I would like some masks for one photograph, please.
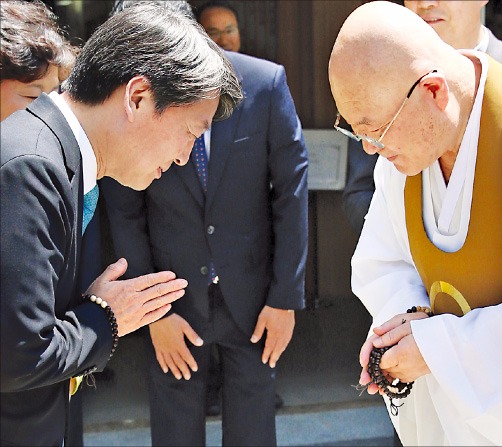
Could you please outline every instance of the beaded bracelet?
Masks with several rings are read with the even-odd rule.
[[[430,317],[434,315],[430,307],[420,306],[413,306],[412,308],[408,309],[407,308],[407,313],[423,312],[427,314]]]
[[[398,405],[394,404],[393,399],[401,399],[407,397],[410,393],[414,382],[402,382],[398,379],[394,379],[392,382],[387,379],[380,369],[380,360],[383,355],[391,346],[388,347],[374,348],[370,354],[370,357],[368,365],[368,372],[373,382],[381,388],[385,394],[389,397],[391,413],[395,416],[398,414],[398,407],[404,404]],[[434,315],[430,307],[418,306],[414,306],[407,310],[407,313],[424,312],[430,317]],[[404,324],[407,320],[403,319],[402,323]]]
[[[101,298],[95,295],[91,294],[87,294],[82,297],[84,302],[88,301],[95,303],[103,308],[107,316],[111,326],[112,332],[113,343],[109,358],[110,360],[113,355],[118,345],[119,338],[118,333],[118,325],[116,319],[112,310],[108,303]]]

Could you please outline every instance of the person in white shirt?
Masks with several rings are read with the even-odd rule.
[[[453,47],[459,49],[474,49],[488,54],[499,62],[502,61],[502,41],[496,38],[490,29],[482,25],[481,13],[483,8],[488,2],[487,0],[441,1],[405,0],[404,5],[418,15],[437,32],[440,37],[447,43]]]
[[[372,348],[391,347],[381,357],[379,367],[388,379],[415,383],[408,398],[395,401],[384,396],[395,427],[404,445],[500,445],[502,441],[502,392],[498,384],[498,373],[502,365],[501,330],[502,266],[501,261],[502,237],[498,218],[502,212],[502,185],[500,169],[502,157],[502,66],[483,53],[470,50],[458,51],[443,42],[433,29],[409,10],[393,3],[377,1],[365,4],[354,11],[345,22],[335,42],[329,65],[330,86],[339,112],[353,128],[352,138],[362,141],[365,152],[380,154],[375,170],[376,190],[352,262],[352,288],[374,318],[370,333],[360,352],[361,373],[360,382],[371,395],[385,390],[372,381],[367,368]]]

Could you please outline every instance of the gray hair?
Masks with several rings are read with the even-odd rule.
[[[85,45],[65,85],[66,90],[75,101],[93,105],[102,103],[119,87],[125,84],[135,76],[143,76],[149,81],[158,114],[162,113],[167,107],[187,105],[206,99],[221,95],[215,119],[227,118],[243,97],[239,83],[231,65],[221,49],[207,35],[197,22],[183,13],[167,8],[160,8],[153,2],[134,2],[134,4],[111,17],[94,32]]]
[[[125,9],[138,3],[148,3],[156,5],[161,8],[165,8],[182,13],[188,16],[188,17],[195,18],[191,5],[185,0],[115,0],[115,2],[110,15],[113,15],[124,10]]]

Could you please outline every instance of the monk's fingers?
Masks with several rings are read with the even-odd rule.
[[[406,318],[402,318],[401,324],[390,330],[374,340],[373,343],[375,347],[380,348],[388,346],[392,346],[396,344],[403,338],[410,334],[411,334],[411,327],[410,323]]]
[[[359,358],[360,363],[361,367],[365,368],[369,362],[369,360],[370,354],[373,348],[374,347],[373,342],[376,338],[379,338],[375,335],[371,335],[365,342],[362,346],[360,351]]]

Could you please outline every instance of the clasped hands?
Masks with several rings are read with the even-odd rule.
[[[203,346],[203,341],[186,320],[177,314],[173,313],[165,318],[150,324],[149,329],[157,360],[164,373],[170,372],[179,380],[183,377],[186,381],[191,378],[191,373],[198,371],[198,366],[187,345],[186,339],[195,346]],[[266,330],[265,346],[262,355],[262,362],[270,364],[271,369],[275,367],[279,359],[291,340],[295,323],[294,311],[273,308],[265,305],[259,316],[250,343],[257,343],[263,336]]]
[[[368,366],[370,354],[374,347],[379,348],[390,346],[394,346],[386,351],[381,358],[380,364],[380,368],[390,381],[397,378],[402,382],[411,382],[422,376],[430,373],[429,368],[425,362],[418,348],[412,332],[410,321],[429,317],[425,313],[421,312],[415,313],[406,313],[397,315],[380,326],[374,328],[373,333],[361,347],[359,359],[362,370],[359,381],[359,385],[366,386],[369,394],[384,393],[376,384],[372,383],[371,378],[368,372]]]
[[[166,271],[150,274],[127,280],[117,280],[127,271],[127,261],[122,258],[113,264],[109,265],[105,271],[92,283],[86,293],[96,295],[106,301],[114,313],[117,323],[119,336],[123,336],[155,321],[162,317],[170,310],[172,302],[182,297],[185,293],[185,288],[189,283],[184,279],[176,279],[174,272]]]

